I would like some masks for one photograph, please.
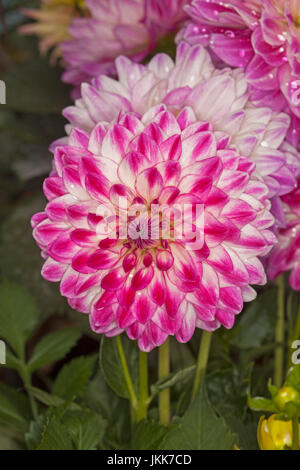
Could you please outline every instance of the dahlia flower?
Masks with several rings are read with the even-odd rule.
[[[268,261],[268,273],[271,280],[275,279],[279,275],[287,271],[291,271],[290,278],[290,286],[296,290],[300,290],[300,179],[295,190],[281,198],[283,202],[284,212],[286,221],[286,225],[278,231],[278,244],[273,248]]]
[[[86,4],[90,13],[90,17],[75,19],[69,29],[72,39],[61,45],[67,69],[63,76],[63,80],[76,86],[80,85],[84,81],[88,81],[93,77],[102,73],[110,75],[115,73],[114,59],[122,53],[139,62],[144,58],[154,49],[161,38],[176,30],[181,22],[186,17],[183,7],[187,0],[128,0],[86,0]]]
[[[19,28],[20,33],[26,35],[37,35],[40,39],[39,45],[41,54],[45,56],[50,49],[53,49],[51,55],[51,62],[54,63],[61,56],[60,43],[70,38],[68,31],[68,29],[74,17],[85,14],[85,9],[84,0],[42,0],[41,7],[40,9],[23,9],[22,12],[30,18],[36,20],[36,23],[32,23],[24,25]]]
[[[298,0],[230,0],[225,2],[218,0],[195,0],[185,8],[192,20],[180,34],[179,39],[187,39],[191,44],[200,43],[209,47],[214,56],[232,67],[246,67],[247,78],[251,88],[252,98],[256,104],[269,106],[273,109],[287,111],[294,116],[292,131],[297,137],[297,126],[299,129],[300,107],[300,8]]]
[[[91,327],[95,332],[113,336],[125,331],[130,339],[136,339],[141,350],[148,351],[162,344],[169,335],[175,335],[179,342],[189,342],[196,327],[213,331],[221,325],[231,329],[236,315],[242,310],[243,302],[252,300],[256,294],[250,284],[264,284],[267,278],[259,258],[268,254],[275,241],[273,231],[268,229],[273,225],[267,186],[255,177],[255,163],[230,146],[230,136],[218,131],[209,120],[198,120],[191,107],[185,107],[178,113],[169,111],[163,103],[150,108],[144,115],[133,112],[120,112],[115,121],[97,123],[90,132],[73,128],[66,144],[55,148],[53,172],[44,182],[44,192],[49,202],[44,211],[32,216],[33,234],[46,260],[41,273],[47,280],[60,282],[60,291],[74,309],[89,314]]]
[[[165,103],[171,111],[177,113],[185,106],[192,107],[198,121],[209,121],[218,132],[226,133],[230,138],[230,145],[242,155],[250,158],[256,165],[256,173],[269,187],[269,198],[272,198],[273,211],[279,225],[284,224],[279,196],[293,190],[296,184],[295,176],[299,173],[299,161],[298,154],[290,145],[288,149],[279,150],[291,121],[285,113],[274,112],[269,108],[254,107],[248,99],[246,79],[242,71],[238,69],[230,69],[216,70],[204,46],[191,46],[183,42],[177,47],[177,55],[175,64],[167,54],[158,54],[145,66],[135,63],[124,57],[120,57],[115,61],[119,80],[114,80],[103,75],[93,79],[91,84],[81,84],[81,98],[76,101],[74,106],[66,108],[63,113],[73,126],[90,131],[97,122],[104,120],[109,121],[115,118],[120,110],[137,112],[143,114],[155,103]]]

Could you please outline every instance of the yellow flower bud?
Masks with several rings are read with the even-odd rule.
[[[280,388],[274,400],[274,401],[279,408],[280,410],[284,410],[285,405],[289,402],[294,401],[300,400],[300,396],[299,392],[292,387],[288,386],[283,386],[285,387]]]
[[[260,419],[258,425],[257,435],[259,446],[261,450],[284,450],[292,447],[292,421],[284,421],[276,419],[276,415],[274,414],[267,419],[263,415]],[[299,431],[299,440],[300,438],[300,429]]]

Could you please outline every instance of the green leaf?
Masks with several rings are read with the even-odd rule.
[[[275,318],[274,312],[277,308],[276,301],[276,297],[274,289],[269,289],[269,290],[261,294],[247,307],[236,326],[229,335],[232,335],[231,344],[240,349],[252,349],[264,347],[268,341],[273,341]]]
[[[4,281],[0,285],[0,336],[9,342],[19,356],[22,356],[24,349],[25,342],[34,329],[37,323],[39,314],[36,304],[32,296],[22,287],[16,284]]]
[[[61,82],[60,76],[61,70],[49,66],[46,60],[37,59],[33,61],[21,63],[12,68],[1,78],[6,82],[7,96],[7,107],[19,112],[32,113],[36,113],[41,115],[52,114],[59,114],[63,108],[69,104],[69,91],[67,86]]]
[[[112,390],[106,382],[100,369],[99,369],[93,379],[89,381],[88,385],[85,390],[81,400],[85,405],[97,413],[104,417],[107,422],[107,429],[104,438],[106,448],[128,449],[130,446],[131,428],[130,409],[129,401],[112,392]]]
[[[257,397],[251,398],[253,397],[248,396],[248,404],[251,409],[255,411],[278,412],[278,408],[274,404],[272,400],[261,397]]]
[[[239,368],[235,366],[229,367],[216,370],[208,375],[206,379],[208,394],[211,399],[211,403],[226,420],[228,416],[235,416],[241,419],[246,415],[248,409],[247,398],[247,390],[249,385],[250,375],[249,367]]]
[[[39,445],[42,439],[42,435],[44,428],[44,416],[39,416],[37,420],[30,423],[29,429],[27,433],[25,433],[25,441],[28,449],[31,450],[35,450]]]
[[[237,435],[238,439],[238,448],[244,450],[258,450],[257,435],[257,422],[251,422],[245,423],[241,420],[236,417],[232,416],[230,417],[226,417],[226,422],[230,428],[233,433]]]
[[[234,445],[237,441],[237,437],[232,433],[223,418],[217,416],[215,412],[212,408],[208,400],[204,386],[202,386],[193,402],[183,418],[177,420],[178,426],[168,434],[161,448],[167,450],[232,450]]]
[[[4,424],[9,424],[13,426],[22,431],[26,430],[28,426],[28,422],[30,418],[30,408],[28,400],[26,395],[3,383],[0,383],[0,421]]]
[[[134,430],[132,442],[132,450],[155,450],[159,449],[162,441],[170,430],[170,428],[161,425],[155,421],[149,421],[143,420],[137,424]]]
[[[191,377],[195,370],[195,365],[183,369],[170,374],[162,379],[161,379],[151,386],[151,390],[152,398],[157,395],[160,391],[173,386],[179,382],[182,384],[187,381]]]
[[[29,370],[31,373],[47,364],[54,362],[64,357],[77,342],[81,334],[80,330],[74,328],[71,329],[67,328],[67,329],[48,334],[48,335],[43,337],[41,341],[38,343],[30,360],[28,364]]]
[[[285,383],[286,386],[290,386],[297,390],[300,394],[300,365],[294,365],[289,369]]]
[[[74,359],[69,363],[65,365],[59,373],[55,381],[52,389],[52,393],[64,399],[68,402],[72,401],[83,392],[93,371],[96,361],[96,356],[81,356],[81,357]]]
[[[106,421],[99,415],[89,410],[84,410],[82,411],[69,411],[64,415],[63,422],[67,427],[74,444],[76,450],[96,450],[99,446],[99,444],[103,438],[106,425]]]
[[[130,398],[129,393],[123,370],[117,345],[115,338],[108,338],[103,336],[100,349],[100,366],[106,381],[111,388],[120,396],[124,398]],[[136,345],[133,341],[127,340],[123,335],[122,339],[126,360],[134,387],[137,393],[138,385],[138,350]]]
[[[273,399],[274,399],[276,395],[277,395],[279,390],[276,386],[272,384],[272,380],[271,377],[268,381],[268,389],[272,398]]]
[[[64,404],[65,400],[58,396],[51,394],[40,389],[32,386],[27,386],[28,390],[32,393],[35,398],[45,405],[51,407],[58,407]]]
[[[66,426],[62,424],[54,417],[47,417],[46,424],[42,433],[42,437],[41,442],[37,448],[37,450],[74,450],[73,444],[70,435]]]

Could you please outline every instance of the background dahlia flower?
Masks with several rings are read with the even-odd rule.
[[[177,48],[177,55],[175,64],[167,54],[158,54],[145,66],[135,63],[124,57],[120,57],[115,61],[118,74],[118,81],[101,75],[93,79],[91,84],[82,84],[80,99],[76,100],[75,105],[65,109],[63,113],[73,126],[90,131],[97,122],[104,120],[109,121],[115,118],[120,111],[133,111],[143,114],[155,103],[163,103],[176,114],[185,106],[191,106],[198,120],[212,123],[214,129],[227,135],[231,146],[242,155],[250,158],[256,165],[256,172],[259,178],[266,183],[269,189],[269,196],[272,200],[273,210],[279,225],[284,225],[284,218],[279,197],[293,190],[296,184],[296,177],[299,172],[299,155],[293,147],[286,143],[284,149],[280,149],[290,123],[289,117],[284,113],[273,112],[269,107],[255,107],[248,99],[246,78],[240,69],[230,69],[216,70],[204,46],[190,46],[183,41]]]
[[[59,281],[61,294],[67,297],[71,307],[90,315],[90,323],[93,330],[111,337],[125,330],[129,338],[138,340],[139,348],[147,352],[162,344],[169,335],[176,335],[177,341],[186,342],[192,337],[195,327],[213,331],[221,325],[231,329],[236,315],[242,310],[243,302],[252,300],[257,294],[249,284],[264,284],[266,280],[265,270],[258,258],[270,252],[275,240],[271,227],[274,222],[269,210],[268,187],[255,177],[255,164],[232,147],[229,136],[217,130],[209,120],[198,120],[190,106],[175,114],[167,110],[166,105],[159,104],[151,108],[143,115],[121,112],[113,123],[97,123],[90,133],[73,128],[66,145],[55,147],[53,173],[45,180],[44,192],[49,202],[44,211],[32,217],[33,233],[45,259],[42,274],[48,281]],[[158,219],[153,216],[152,207],[158,205],[161,209]],[[188,223],[181,234],[181,213]],[[166,221],[171,221],[167,231]]]
[[[269,106],[273,109],[287,111],[293,116],[291,133],[289,137],[294,145],[299,145],[300,91],[300,5],[298,0],[229,0],[225,2],[218,0],[195,0],[185,8],[191,19],[184,30],[179,35],[179,41],[183,38],[192,44],[199,43],[209,47],[214,57],[233,67],[246,67],[246,72],[251,91],[252,98],[256,104]]]
[[[60,43],[70,38],[68,29],[74,17],[86,14],[86,12],[84,0],[42,0],[40,9],[23,9],[22,12],[30,18],[35,20],[37,22],[23,25],[19,29],[19,33],[26,35],[36,35],[40,38],[39,45],[40,51],[42,56],[45,56],[50,49],[53,49],[51,53],[51,62],[54,63],[57,59],[61,57]]]
[[[290,278],[290,286],[296,290],[300,290],[300,180],[294,191],[282,197],[283,204],[286,222],[286,226],[278,231],[278,244],[273,248],[268,261],[268,273],[271,280],[275,279],[279,275],[287,271],[291,271]]]
[[[63,76],[63,80],[74,85],[79,85],[84,81],[88,81],[93,77],[102,73],[110,75],[115,73],[114,59],[121,54],[129,56],[136,61],[140,61],[148,55],[156,46],[160,39],[177,29],[181,22],[186,16],[183,7],[187,0],[129,0],[85,0],[91,17],[75,19],[69,29],[72,39],[61,45],[67,69]]]

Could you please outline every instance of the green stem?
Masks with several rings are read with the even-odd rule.
[[[137,400],[133,385],[130,374],[125,355],[124,350],[122,343],[121,337],[119,334],[116,338],[117,345],[120,357],[121,362],[123,369],[124,375],[128,390],[131,404],[133,413],[133,417],[135,417],[135,415],[137,408]]]
[[[200,385],[205,376],[209,355],[212,337],[212,333],[208,331],[203,331],[202,333],[201,340],[198,357],[196,370],[193,388],[192,395],[192,400],[194,399],[198,391]]]
[[[288,365],[288,369],[292,366],[291,357],[292,359],[293,351],[291,347],[294,341],[299,340],[300,338],[300,307],[299,307],[297,316],[294,328],[293,335],[290,341],[289,350]]]
[[[137,421],[147,418],[148,400],[148,354],[142,351],[139,351],[139,399],[137,413]]]
[[[299,442],[299,421],[298,416],[295,416],[292,420],[292,450],[298,450]]]
[[[277,299],[277,316],[275,332],[275,347],[274,370],[274,383],[277,388],[281,387],[283,380],[284,358],[284,326],[285,304],[285,296],[284,277],[282,274],[277,281],[278,290]]]
[[[168,337],[163,345],[159,347],[159,351],[158,352],[159,356],[158,360],[159,362],[158,367],[158,371],[159,379],[162,379],[167,376],[170,372],[170,348],[169,339]],[[159,411],[160,423],[164,425],[169,425],[171,420],[170,399],[170,389],[166,388],[159,393]]]
[[[23,381],[28,395],[32,413],[34,420],[37,420],[38,416],[38,411],[37,404],[33,395],[30,389],[31,383],[31,377],[28,371],[27,367],[25,363],[21,363],[23,364],[20,367],[19,372]]]

